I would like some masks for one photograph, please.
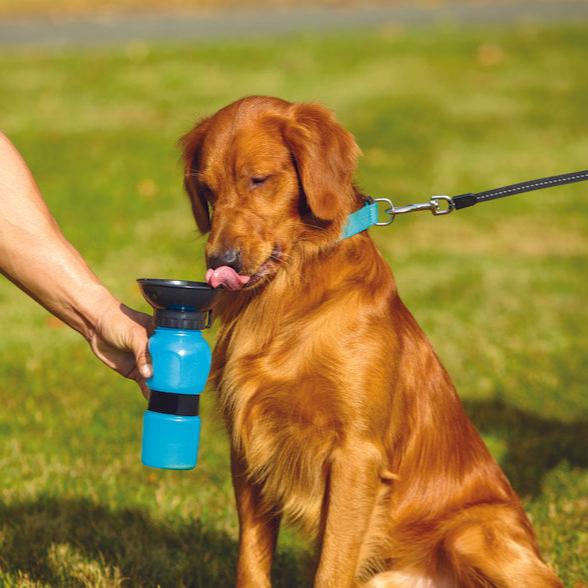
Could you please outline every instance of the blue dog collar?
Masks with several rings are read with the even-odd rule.
[[[355,212],[349,215],[344,229],[341,235],[340,240],[345,239],[365,230],[377,223],[378,219],[378,213],[377,202],[375,202],[370,198],[363,207]]]

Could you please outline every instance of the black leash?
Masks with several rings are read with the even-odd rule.
[[[514,184],[477,193],[468,193],[450,197],[445,195],[433,196],[429,202],[423,203],[410,204],[405,206],[396,207],[389,198],[376,198],[372,201],[376,203],[383,202],[390,206],[383,211],[391,217],[387,221],[373,223],[379,226],[385,226],[391,224],[396,215],[419,211],[428,210],[435,216],[443,215],[484,202],[531,191],[553,187],[588,180],[588,170],[574,172],[552,176]]]
[[[505,197],[517,194],[546,188],[588,180],[588,169],[582,171],[574,172],[523,182],[495,189],[477,193],[470,193],[452,197],[455,209],[460,209],[472,206],[478,203]]]

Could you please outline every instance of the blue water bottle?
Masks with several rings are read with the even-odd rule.
[[[200,393],[204,390],[211,366],[211,351],[200,330],[210,327],[210,314],[208,310],[214,297],[214,290],[205,283],[175,280],[139,279],[138,283],[146,300],[155,308],[155,329],[149,340],[149,347],[153,368],[153,376],[146,381],[150,391],[149,403],[143,419],[142,462],[146,466],[168,469],[193,469],[197,463],[200,428],[199,405]]]

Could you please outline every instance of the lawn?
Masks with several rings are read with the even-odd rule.
[[[392,195],[397,203],[420,201],[435,193],[458,194],[537,177],[587,168],[588,26],[538,28],[526,25],[508,29],[455,29],[448,26],[414,31],[388,28],[366,32],[201,45],[150,45],[136,42],[114,50],[4,51],[0,57],[0,108],[2,128],[25,154],[62,229],[113,292],[129,304],[147,311],[133,280],[138,277],[202,278],[202,238],[197,235],[181,187],[176,140],[196,119],[245,94],[267,94],[326,103],[355,135],[364,152],[357,180],[372,195]],[[481,205],[438,219],[424,213],[397,219],[393,226],[371,232],[395,272],[401,294],[425,330],[455,381],[469,413],[522,497],[536,528],[543,553],[570,587],[588,583],[588,212],[588,184],[578,184]],[[164,472],[140,466],[141,415],[146,405],[138,390],[95,360],[84,342],[4,280],[0,284],[0,460],[0,584],[8,586],[230,586],[235,565],[237,526],[228,467],[228,447],[211,390],[205,393],[200,466],[192,472]],[[277,587],[309,586],[312,555],[303,537],[290,530],[282,535],[273,576]]]

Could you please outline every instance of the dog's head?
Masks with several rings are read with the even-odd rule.
[[[185,187],[191,200],[194,216],[201,233],[211,232],[206,248],[209,281],[214,285],[221,283],[230,289],[251,288],[267,282],[294,253],[296,249],[311,244],[321,247],[338,239],[348,214],[358,208],[358,196],[352,184],[359,150],[352,135],[339,125],[328,110],[316,104],[294,104],[276,98],[250,97],[238,101],[224,108],[211,117],[203,120],[180,140],[184,151]]]

